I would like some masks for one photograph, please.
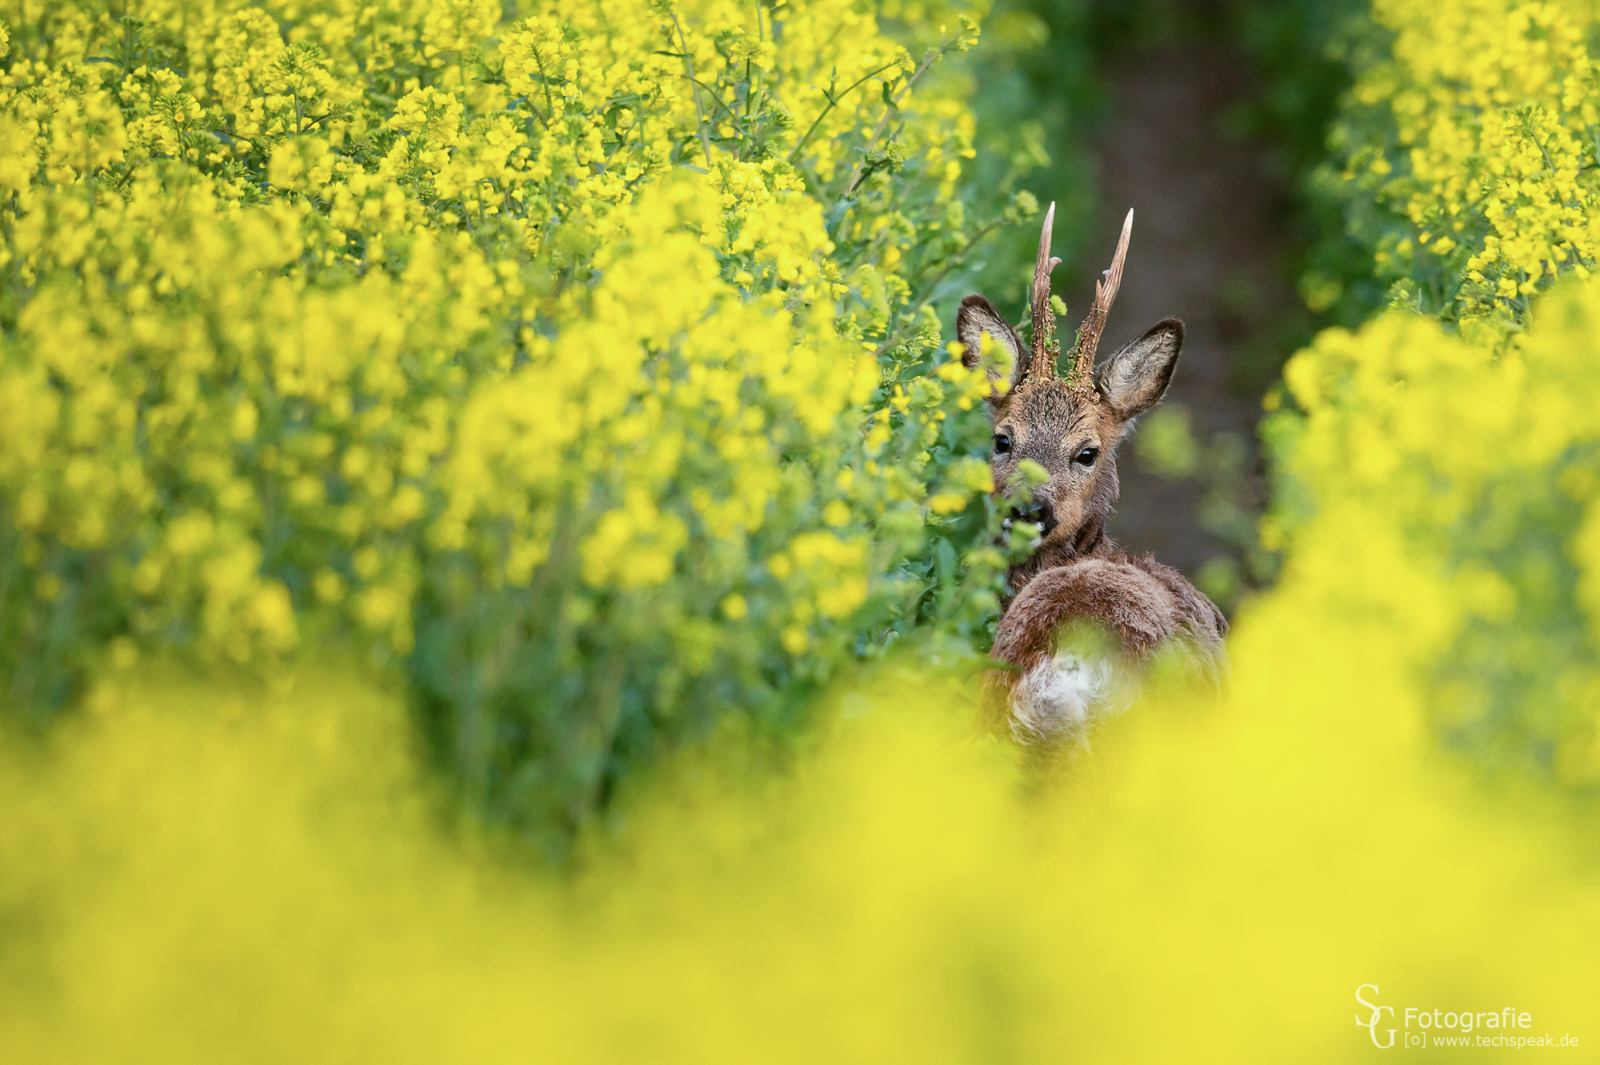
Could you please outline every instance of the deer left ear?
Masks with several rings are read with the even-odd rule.
[[[1002,371],[1010,377],[1010,392],[1021,386],[1027,372],[1028,364],[1019,338],[997,309],[982,296],[974,294],[966,297],[961,303],[957,318],[957,337],[964,344],[963,365],[969,369],[977,367],[981,362],[982,334],[987,333],[991,339],[991,354],[996,358],[985,368],[992,386],[998,385]],[[990,404],[998,402],[1001,397],[998,389],[989,396]]]
[[[1108,360],[1099,372],[1096,387],[1118,418],[1125,421],[1145,412],[1159,402],[1169,385],[1183,341],[1183,323],[1176,319],[1165,319]]]

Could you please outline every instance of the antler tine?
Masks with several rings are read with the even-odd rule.
[[[1103,280],[1096,282],[1096,295],[1090,310],[1079,330],[1073,370],[1073,386],[1080,391],[1090,392],[1097,344],[1106,322],[1109,311],[1120,287],[1127,252],[1131,239],[1134,211],[1130,209],[1125,219],[1111,267],[1105,272]]]
[[[1053,201],[1047,210],[1042,228],[1031,294],[1032,334],[1032,355],[1028,375],[1029,379],[1047,379],[1054,376],[1056,356],[1059,352],[1059,345],[1055,339],[1055,317],[1050,306],[1050,272],[1062,261],[1050,255],[1055,207]]]

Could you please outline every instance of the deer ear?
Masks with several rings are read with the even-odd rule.
[[[1009,374],[1012,392],[1019,387],[1026,372],[1027,362],[1023,356],[1020,338],[989,301],[980,295],[970,295],[963,300],[958,313],[956,325],[957,336],[965,348],[962,359],[963,365],[970,369],[979,364],[982,348],[982,334],[987,333],[993,340],[987,367],[992,388],[997,385],[1003,374]],[[989,398],[992,403],[1001,398],[996,387]]]
[[[1108,360],[1098,373],[1097,388],[1119,419],[1126,421],[1153,407],[1162,397],[1170,382],[1183,340],[1183,323],[1176,319],[1165,319]]]

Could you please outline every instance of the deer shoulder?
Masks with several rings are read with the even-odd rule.
[[[992,653],[1000,661],[1025,669],[1038,665],[1053,654],[1058,633],[1075,622],[1099,626],[1115,638],[1120,652],[1140,660],[1176,641],[1211,668],[1220,659],[1228,623],[1214,604],[1178,572],[1147,557],[1135,558],[1114,551],[1100,556],[1081,558],[1042,570],[1025,585],[1002,616]]]
[[[998,495],[1006,493],[1024,459],[1038,464],[1048,476],[1009,517],[1036,526],[1040,538],[1032,557],[1012,569],[1009,582],[1017,593],[1002,614],[992,655],[1013,668],[996,672],[990,683],[1006,696],[1012,733],[1024,740],[1053,742],[1084,735],[1094,718],[1118,710],[1141,663],[1162,650],[1189,656],[1203,676],[1221,677],[1227,623],[1214,604],[1179,573],[1147,556],[1137,559],[1116,549],[1105,536],[1105,520],[1119,492],[1115,452],[1138,416],[1158,404],[1169,385],[1183,341],[1182,322],[1167,318],[1097,367],[1095,349],[1121,279],[1133,222],[1130,210],[1112,263],[1079,332],[1068,378],[1058,378],[1050,293],[1052,204],[1043,226],[1031,300],[1032,344],[1026,352],[1017,333],[985,298],[973,294],[963,301],[956,323],[967,367],[983,366],[993,386],[989,410],[994,432],[991,470]],[[1098,652],[1060,646],[1063,632],[1073,627],[1094,627],[1110,637],[1113,645]]]

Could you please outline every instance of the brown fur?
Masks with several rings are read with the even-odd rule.
[[[1061,629],[1074,621],[1101,625],[1118,640],[1124,655],[1138,662],[1169,646],[1191,655],[1206,676],[1221,676],[1227,622],[1213,603],[1180,574],[1147,556],[1135,558],[1116,548],[1105,535],[1105,519],[1119,492],[1115,451],[1138,415],[1156,404],[1169,384],[1182,341],[1182,322],[1166,319],[1106,362],[1095,375],[1092,387],[1077,387],[1051,375],[1030,373],[1021,340],[983,296],[969,296],[962,304],[956,327],[969,368],[979,364],[983,333],[989,333],[999,360],[986,363],[991,381],[998,386],[1010,355],[1009,391],[990,398],[997,445],[991,464],[997,494],[1004,494],[1022,459],[1035,460],[1050,476],[1034,490],[1034,506],[1045,508],[1041,542],[1031,558],[1012,569],[1009,580],[1015,595],[1002,612],[992,656],[1024,670],[1050,655]],[[1099,452],[1090,464],[1080,460],[1088,447]]]
[[[1179,573],[1154,561],[1149,555],[1137,558],[1111,548],[1041,571],[1022,588],[1003,614],[993,650],[995,658],[1026,669],[1050,655],[1057,632],[1070,621],[1088,621],[1100,624],[1117,637],[1124,651],[1136,657],[1146,657],[1174,638],[1203,657],[1208,665],[1220,657],[1227,623],[1215,606]]]

